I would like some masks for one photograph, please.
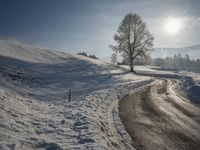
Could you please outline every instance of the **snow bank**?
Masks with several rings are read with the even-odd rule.
[[[179,86],[177,88],[182,94],[192,101],[199,104],[200,102],[200,76],[199,74],[184,72],[179,73],[181,74],[182,78],[180,79]]]
[[[131,93],[135,92],[140,89],[144,87],[152,81],[147,79],[146,81],[136,82],[129,84],[119,85],[114,88],[105,89],[92,93],[86,97],[86,101],[82,103],[79,107],[80,112],[81,116],[75,123],[75,127],[78,127],[77,132],[78,130],[80,135],[79,138],[79,142],[92,149],[134,149],[132,146],[132,140],[124,129],[124,128],[118,116],[118,101],[124,96]],[[93,136],[90,135],[87,137],[88,132],[92,134]]]
[[[147,80],[145,81],[135,82],[131,84],[127,84],[119,85],[113,88],[110,88],[97,91],[90,94],[84,98],[71,102],[65,101],[61,101],[54,104],[40,101],[20,95],[10,90],[9,86],[14,86],[7,83],[7,88],[3,87],[0,88],[1,101],[0,126],[0,143],[1,149],[19,149],[23,150],[34,149],[57,149],[59,150],[66,149],[134,149],[131,143],[131,139],[125,130],[118,116],[118,108],[117,108],[119,99],[131,92],[135,92],[152,81]],[[1,85],[4,84],[1,80]]]
[[[133,149],[130,138],[124,129],[118,116],[118,100],[125,95],[131,92],[134,92],[142,88],[151,81],[149,77],[138,76],[127,73],[127,69],[97,60],[95,60],[81,56],[72,55],[27,45],[12,41],[0,40],[0,113],[0,149],[16,149],[25,150],[32,149],[45,150],[58,149],[58,150],[69,149]],[[72,101],[68,103],[67,92],[69,88],[72,90]]]
[[[134,149],[131,143],[131,139],[125,130],[118,116],[118,102],[124,95],[135,92],[151,82],[151,80],[139,81],[128,84],[123,84],[110,88],[106,88],[92,92],[85,96],[75,99],[71,102],[65,101],[48,102],[38,101],[37,99],[22,93],[30,92],[31,88],[27,89],[26,86],[20,88],[21,93],[19,94],[15,89],[19,87],[20,83],[16,85],[1,79],[0,86],[1,103],[0,108],[1,111],[0,116],[0,149],[18,149],[22,150],[35,149],[56,149],[60,150],[65,149]]]

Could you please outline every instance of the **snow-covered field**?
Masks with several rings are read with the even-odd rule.
[[[81,56],[73,55],[52,50],[45,49],[23,44],[15,41],[0,40],[0,132],[0,149],[15,149],[26,150],[31,149],[45,150],[81,149],[133,149],[131,139],[125,130],[118,116],[118,101],[124,96],[128,94],[133,93],[143,88],[153,80],[152,76],[177,77],[176,73],[167,71],[163,71],[151,66],[139,66],[135,68],[140,75],[136,75],[127,73],[127,68],[123,66],[117,66],[97,60]],[[69,103],[68,96],[68,91],[70,88],[72,92],[72,99]]]
[[[81,56],[77,56],[36,47],[23,44],[14,41],[0,40],[0,131],[0,149],[18,149],[22,150],[33,149],[45,149],[49,150],[58,149],[58,150],[67,149],[133,149],[130,138],[124,129],[118,116],[118,100],[125,95],[138,90],[152,81],[150,77],[139,76],[127,73],[127,69],[104,62],[99,60],[95,60]],[[70,103],[68,100],[68,90],[72,89],[72,99]]]

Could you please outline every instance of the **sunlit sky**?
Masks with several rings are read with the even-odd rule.
[[[96,54],[99,58],[109,57],[112,52],[108,46],[113,43],[113,35],[115,34],[120,22],[124,15],[130,12],[139,14],[147,24],[155,39],[154,43],[155,47],[179,47],[200,44],[200,0],[15,0],[0,0],[0,38],[7,38],[15,39],[27,43],[34,44],[49,48],[61,50],[66,52],[75,53],[82,51],[84,51],[90,54]],[[178,30],[174,32],[177,29],[172,29],[173,34],[169,34],[171,29],[166,29],[167,21],[169,24],[169,17],[179,21],[179,25]],[[171,27],[175,27],[173,21]]]

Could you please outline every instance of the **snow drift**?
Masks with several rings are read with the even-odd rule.
[[[0,149],[18,149],[22,150],[33,149],[44,149],[48,150],[55,149],[61,150],[66,149],[133,149],[130,138],[124,129],[118,116],[118,112],[117,105],[120,98],[125,95],[138,90],[144,87],[151,82],[150,78],[129,74],[125,68],[106,63],[99,60],[95,60],[81,56],[77,56],[51,50],[39,48],[14,41],[0,40],[0,102]],[[72,101],[68,103],[68,89],[72,89]]]
[[[200,104],[200,75],[198,73],[186,72],[181,72],[182,78],[180,80],[179,86],[177,87],[180,92],[189,99],[193,102],[198,103],[196,104]]]

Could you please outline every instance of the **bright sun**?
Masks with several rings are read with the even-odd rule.
[[[176,18],[168,18],[166,21],[164,28],[167,33],[170,34],[177,34],[181,28],[181,23],[180,19]]]

